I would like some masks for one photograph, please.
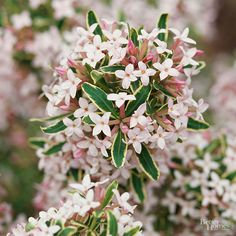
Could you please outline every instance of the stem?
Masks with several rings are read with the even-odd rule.
[[[123,118],[125,117],[125,104],[123,104],[120,108],[120,117]]]

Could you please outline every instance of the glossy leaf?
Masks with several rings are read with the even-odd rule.
[[[66,114],[62,114],[57,116],[42,118],[33,118],[29,120],[32,122],[48,122],[58,120],[60,120],[73,114],[71,113],[64,113]]]
[[[116,135],[113,142],[111,150],[112,159],[114,163],[115,167],[119,168],[123,166],[125,162],[126,153],[127,153],[128,144],[126,142],[127,140],[126,135],[123,134],[121,130],[119,130]]]
[[[118,110],[114,108],[113,103],[109,100],[107,98],[107,92],[106,94],[103,90],[96,86],[88,83],[84,83],[82,86],[82,88],[85,93],[88,97],[93,103],[95,105],[102,111],[105,112],[111,112],[114,117],[118,118],[119,116]]]
[[[122,65],[113,65],[111,66],[105,66],[100,68],[100,70],[104,73],[108,73],[112,74],[116,72],[115,71],[119,70],[123,70],[126,68]]]
[[[113,213],[109,210],[110,211],[107,211],[107,236],[117,236],[118,232],[118,226],[116,218]]]
[[[56,235],[58,236],[71,236],[75,234],[77,230],[75,227],[67,227],[65,228]]]
[[[168,37],[168,14],[164,13],[166,14],[162,14],[159,19],[158,24],[158,28],[161,29],[166,29],[166,33],[161,33],[158,35],[158,39],[162,40],[163,41],[167,41]]]
[[[135,94],[136,100],[131,100],[133,101],[128,102],[126,109],[126,114],[127,116],[131,116],[135,110],[137,110],[138,107],[147,101],[149,97],[151,92],[151,88],[149,84],[148,86],[143,86],[138,89]]]
[[[167,89],[166,89],[159,83],[155,81],[154,80],[154,84],[153,85],[156,90],[160,90],[163,94],[169,97],[175,98],[174,97]]]
[[[131,183],[134,190],[137,196],[140,201],[140,202],[144,202],[145,198],[145,194],[144,190],[143,181],[141,174],[136,170],[138,169],[134,169],[132,170],[131,179]]]
[[[196,120],[192,118],[189,118],[188,121],[187,127],[188,129],[197,130],[204,130],[209,128],[209,124],[207,122],[203,121]]]
[[[31,147],[36,149],[41,148],[43,148],[46,142],[47,141],[43,138],[33,137],[29,139],[29,143]]]
[[[102,38],[103,34],[102,30],[99,24],[99,22],[96,15],[93,11],[89,11],[87,15],[87,25],[88,29],[91,25],[96,24],[98,24],[96,28],[93,33],[96,35],[100,35]]]
[[[113,189],[117,189],[118,188],[118,184],[117,181],[113,181],[107,188],[106,191],[105,196],[102,203],[101,204],[101,209],[103,209],[109,204],[113,197],[114,193],[113,194]]]
[[[66,129],[67,126],[62,122],[64,121],[59,121],[59,122],[50,126],[46,127],[41,127],[41,128],[44,133],[51,134],[57,133],[62,131]]]
[[[159,170],[152,158],[150,153],[146,147],[146,146],[142,144],[142,150],[140,154],[137,153],[136,155],[137,155],[140,166],[146,175],[150,178],[154,180],[157,180],[159,177]]]
[[[59,143],[55,145],[54,145],[48,149],[48,150],[43,153],[46,155],[51,155],[56,153],[62,150],[62,148],[66,142],[61,142]]]

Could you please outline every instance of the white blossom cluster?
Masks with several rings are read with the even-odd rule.
[[[40,104],[37,98],[37,92],[39,89],[39,85],[37,79],[33,73],[28,73],[20,69],[13,59],[14,50],[14,46],[17,40],[17,39],[11,30],[5,29],[0,31],[0,48],[2,53],[0,57],[0,61],[2,66],[0,72],[0,80],[1,84],[0,93],[0,110],[2,114],[0,124],[0,130],[4,130],[9,127],[9,123],[15,120],[16,117],[29,117],[33,115],[39,115],[40,108]],[[19,101],[21,101],[21,105],[19,107]]]
[[[133,147],[136,153],[141,153],[141,143],[149,144],[153,148],[165,148],[165,143],[172,139],[177,140],[181,132],[186,129],[189,117],[196,119],[202,119],[202,113],[206,110],[207,106],[201,98],[197,103],[192,97],[193,90],[189,88],[190,78],[197,70],[199,64],[194,58],[199,53],[195,47],[189,47],[194,41],[188,37],[188,28],[182,33],[175,29],[170,30],[175,33],[173,45],[168,47],[167,43],[158,39],[157,36],[163,31],[156,28],[149,34],[143,29],[138,37],[140,48],[136,47],[129,38],[126,26],[123,30],[113,28],[114,24],[106,23],[103,30],[103,38],[94,32],[98,26],[94,24],[87,30],[78,27],[78,40],[73,52],[67,60],[63,60],[63,65],[56,68],[57,74],[53,85],[44,87],[45,94],[49,100],[47,107],[47,113],[52,116],[70,113],[67,117],[63,119],[64,129],[61,133],[72,151],[75,158],[87,154],[97,156],[100,152],[103,156],[108,157],[107,149],[111,147],[114,136],[119,128],[127,135],[127,144]],[[149,100],[145,101],[127,116],[125,113],[127,108],[126,104],[135,104],[137,91],[134,87],[134,83],[144,90],[148,90],[156,80],[169,94],[166,102],[162,100],[163,96],[158,94],[152,99],[156,99],[156,105],[153,101],[154,107],[161,103],[162,107],[152,116],[148,110]],[[84,87],[90,86],[96,90],[92,79],[86,68],[105,77],[104,85],[107,92],[104,103],[109,103],[111,111],[105,111]],[[109,63],[104,66],[104,70],[116,70],[113,72],[103,72],[103,63]],[[118,115],[123,121],[117,120]],[[114,88],[108,87],[114,84]],[[174,47],[174,50],[168,49]],[[59,134],[51,134],[54,136]]]
[[[224,233],[231,235],[234,229],[234,225],[236,218],[235,210],[236,202],[236,189],[235,180],[236,174],[235,158],[236,142],[235,137],[225,136],[217,137],[215,131],[200,134],[190,135],[188,140],[183,144],[175,145],[171,153],[172,157],[169,160],[170,173],[166,177],[161,186],[155,186],[155,183],[149,186],[149,201],[145,206],[147,214],[153,214],[152,221],[154,226],[155,224],[158,229],[161,219],[165,219],[165,224],[171,224],[171,229],[175,235],[185,235],[184,233],[191,232],[191,235],[203,235],[206,230],[206,225],[200,225],[201,219],[213,220],[217,220],[226,226],[229,231]],[[156,195],[161,190],[162,194]],[[221,229],[216,233],[222,233]],[[154,215],[159,217],[155,219]],[[160,214],[158,216],[157,210]]]
[[[38,218],[30,217],[27,225],[23,224],[20,224],[7,235],[21,236],[28,235],[43,236],[48,235],[46,236],[60,235],[64,233],[77,233],[80,235],[86,235],[89,233],[100,235],[107,231],[107,235],[127,235],[124,233],[135,232],[135,235],[142,235],[141,229],[142,225],[140,221],[135,221],[133,217],[135,206],[130,205],[128,201],[130,197],[129,193],[125,192],[120,195],[118,191],[116,182],[113,182],[106,190],[101,186],[106,180],[103,182],[91,182],[90,175],[85,175],[81,184],[77,183],[70,184],[72,190],[67,194],[67,198],[63,201],[58,209],[54,208],[50,208],[46,211],[41,211]]]
[[[235,105],[236,91],[236,78],[235,74],[236,70],[236,62],[230,66],[225,63],[219,63],[222,61],[216,60],[215,66],[213,65],[215,73],[213,75],[216,79],[211,89],[211,92],[209,97],[209,101],[213,110],[214,114],[214,120],[217,126],[225,129],[231,132],[236,132],[234,122],[235,124],[236,109]],[[230,58],[225,58],[225,56],[221,55],[226,62]],[[222,106],[224,109],[224,111],[221,110]]]

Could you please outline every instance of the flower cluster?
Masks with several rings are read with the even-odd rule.
[[[159,176],[158,168],[152,158],[151,152],[155,152],[156,149],[164,149],[168,143],[174,143],[184,138],[184,133],[187,128],[196,129],[206,129],[209,125],[203,121],[202,114],[208,106],[201,99],[197,102],[192,97],[193,90],[189,88],[192,75],[200,71],[202,64],[194,59],[202,52],[193,47],[195,41],[188,37],[189,32],[187,28],[182,32],[172,28],[168,31],[167,24],[167,14],[162,15],[156,28],[149,33],[142,29],[138,31],[123,24],[105,22],[99,23],[94,13],[90,11],[87,17],[88,29],[77,28],[78,39],[73,51],[68,58],[62,60],[61,65],[56,68],[55,80],[51,86],[44,86],[45,95],[48,99],[47,110],[50,117],[42,120],[54,123],[41,129],[50,136],[50,140],[43,143],[48,148],[42,153],[48,156],[58,153],[65,159],[73,161],[78,161],[92,157],[111,160],[113,165],[117,168],[124,167],[131,152],[130,162],[138,162],[140,167],[132,166],[140,169],[152,179],[157,180]],[[168,33],[173,33],[174,37],[168,41]]]
[[[215,73],[213,75],[216,79],[214,85],[211,89],[209,100],[212,108],[215,115],[214,120],[217,126],[221,128],[225,128],[229,131],[235,133],[234,117],[236,116],[236,110],[234,102],[236,97],[236,82],[235,78],[236,66],[236,61],[232,67],[223,63],[219,64],[219,61],[216,61],[214,68]],[[224,107],[224,112],[219,108]],[[230,57],[225,60],[231,59]]]
[[[222,136],[215,138],[215,132],[202,134],[197,134],[183,144],[175,146],[172,151],[172,156],[168,161],[168,166],[170,170],[161,186],[157,187],[151,185],[150,203],[145,206],[147,212],[156,214],[156,211],[163,213],[157,216],[160,219],[153,219],[157,227],[156,228],[161,231],[163,228],[173,230],[174,235],[183,235],[183,229],[188,230],[194,235],[202,234],[206,230],[203,226],[199,227],[201,219],[216,220],[223,222],[229,229],[232,229],[232,224],[236,219],[235,211],[236,197],[235,172],[236,174],[235,157],[235,138],[228,136]],[[158,203],[156,193],[160,193],[160,190],[155,192],[155,187],[162,190],[161,195],[158,195]],[[163,227],[161,221],[166,223],[166,227]],[[230,230],[229,233],[233,232]]]
[[[134,220],[133,215],[135,206],[130,205],[129,201],[129,193],[125,192],[120,195],[117,189],[118,185],[116,181],[112,182],[106,189],[100,186],[103,182],[92,183],[89,175],[85,175],[81,184],[77,183],[70,184],[72,189],[65,200],[58,209],[54,208],[50,208],[46,211],[40,212],[38,218],[30,217],[27,225],[21,224],[17,225],[17,227],[12,229],[12,232],[8,234],[9,236],[26,235],[43,235],[41,236],[70,235],[142,235],[141,229],[142,225],[141,222]]]

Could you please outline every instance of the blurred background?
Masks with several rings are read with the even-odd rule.
[[[179,29],[190,28],[190,36],[198,42],[198,48],[205,51],[201,59],[206,62],[205,70],[192,81],[196,98],[202,97],[210,104],[210,108],[206,116],[206,120],[220,128],[223,123],[236,114],[236,64],[234,51],[236,47],[236,0],[230,0],[114,0],[0,0],[0,132],[0,234],[6,231],[9,226],[20,218],[32,215],[36,209],[33,201],[37,187],[42,177],[37,167],[38,160],[33,149],[28,145],[28,138],[36,136],[39,131],[39,124],[28,121],[33,117],[45,117],[45,102],[41,96],[41,90],[42,84],[48,84],[52,79],[53,68],[68,51],[73,40],[71,34],[76,26],[85,26],[85,17],[87,10],[91,9],[95,11],[99,17],[111,20],[115,19],[129,22],[133,26],[143,26],[150,30],[155,26],[157,18],[164,12],[169,13],[169,25]],[[222,108],[222,102],[227,105]]]

